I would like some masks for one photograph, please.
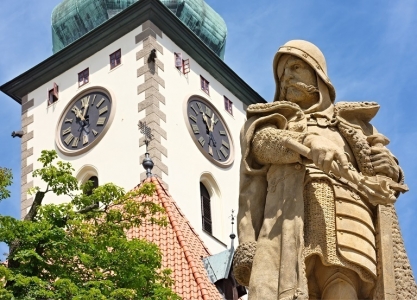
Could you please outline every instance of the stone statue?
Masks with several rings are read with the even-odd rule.
[[[401,170],[396,159],[385,146],[390,142],[369,123],[380,107],[374,102],[340,102],[335,105],[335,90],[328,76],[324,55],[316,46],[306,41],[294,40],[279,48],[273,62],[273,69],[276,83],[276,95],[273,103],[250,105],[247,110],[247,120],[241,134],[242,155],[238,221],[239,246],[234,257],[234,274],[241,285],[249,286],[249,300],[288,299],[417,299],[417,289],[399,231],[396,214],[393,205],[399,193],[407,190]]]

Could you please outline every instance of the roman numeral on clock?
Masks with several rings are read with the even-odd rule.
[[[212,116],[212,110],[208,107],[206,105],[206,110],[205,114],[211,118]]]
[[[64,122],[65,123],[72,123],[73,121],[72,117],[70,120],[70,118],[66,118]]]
[[[64,141],[66,144],[68,146],[74,138],[74,137],[71,132],[65,139]]]
[[[228,143],[226,141],[222,140],[222,145],[228,149],[231,149],[228,147],[230,147]]]
[[[66,128],[66,129],[62,131],[62,135],[65,135],[71,132],[71,127],[70,127]]]
[[[209,144],[208,149],[208,151],[211,156],[213,156],[213,150],[211,146]]]
[[[76,115],[80,112],[79,108],[75,105],[76,106],[72,107],[71,111],[75,113]]]
[[[192,104],[191,106],[190,104],[191,109],[193,109],[193,110],[197,116],[199,113]]]
[[[84,108],[88,106],[90,98],[90,96],[86,97],[84,97],[81,101],[83,109]]]
[[[97,95],[95,94],[93,98],[91,106],[92,105],[94,105],[94,101],[95,101]]]
[[[88,142],[88,135],[83,135],[83,145],[87,144]]]
[[[102,98],[97,104],[96,106],[98,109],[105,100],[105,98]]]
[[[193,124],[191,125],[193,130],[193,131],[195,134],[199,134],[199,129],[197,125]]]
[[[222,158],[219,150],[217,150],[217,153],[219,160],[222,160]]]
[[[226,135],[226,131],[220,131],[222,130],[219,131],[220,135],[226,136],[224,135]]]
[[[194,115],[190,114],[189,117],[191,119],[196,123],[197,123],[197,119]]]
[[[106,118],[107,117],[99,117],[97,121],[97,125],[104,125]]]
[[[199,102],[196,102],[197,105],[201,113],[203,113],[204,112],[202,106]]]
[[[93,129],[92,131],[95,137],[96,135],[97,137],[98,132],[97,131]]]
[[[99,115],[101,115],[106,112],[108,111],[108,106],[106,106],[102,108],[99,110]]]
[[[202,147],[203,147],[205,143],[205,139],[202,137],[201,136],[198,140]]]
[[[222,146],[220,149],[220,151],[226,159],[228,156],[227,150]]]
[[[77,137],[75,137],[73,142],[72,145],[73,148],[76,148],[78,145],[79,138]]]

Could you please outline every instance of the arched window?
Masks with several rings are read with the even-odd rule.
[[[84,165],[78,172],[77,176],[76,177],[80,184],[84,184],[88,181],[92,181],[93,183],[91,190],[87,191],[83,191],[88,195],[91,195],[93,189],[97,188],[99,185],[98,172],[96,168],[94,166],[90,165]]]
[[[207,234],[210,235],[222,244],[229,243],[228,235],[229,235],[228,229],[226,234],[224,230],[226,228],[223,224],[225,218],[223,205],[221,193],[218,185],[213,175],[209,172],[202,173],[199,181],[200,185],[200,199],[202,223],[202,231]]]
[[[202,227],[205,232],[212,234],[212,226],[211,205],[211,198],[209,193],[207,189],[204,185],[204,184],[200,182],[200,191],[201,203],[202,223]]]
[[[96,176],[92,176],[86,181],[91,181],[93,183],[90,189],[86,191],[85,190],[85,194],[89,196],[90,195],[91,195],[93,190],[99,186],[99,184],[98,177]]]

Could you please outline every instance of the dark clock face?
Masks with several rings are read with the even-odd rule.
[[[92,91],[75,98],[67,107],[60,120],[57,131],[57,143],[61,151],[70,155],[80,153],[80,151],[90,148],[97,143],[104,133],[104,129],[109,125],[112,108],[112,101],[109,95],[101,91]]]
[[[211,161],[220,166],[229,166],[233,161],[233,146],[227,126],[216,109],[209,103],[199,98],[193,98],[188,101],[186,111],[190,134],[192,134],[193,138],[201,152]]]

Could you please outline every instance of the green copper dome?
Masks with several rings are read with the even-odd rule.
[[[52,13],[52,30],[53,52],[57,52],[115,15],[132,4],[141,0],[64,0],[55,7]],[[222,17],[202,0],[159,0],[166,6],[189,28],[214,52],[223,59],[225,50],[227,31],[226,25]]]

